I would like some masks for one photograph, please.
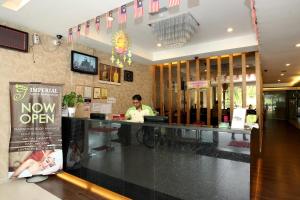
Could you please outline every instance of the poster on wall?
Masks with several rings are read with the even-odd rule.
[[[121,85],[121,68],[107,65],[105,64],[100,63],[99,66],[99,82],[108,84]]]
[[[11,125],[11,137],[9,147],[9,163],[8,176],[12,179],[17,178],[30,177],[36,175],[46,175],[55,173],[62,169],[63,160],[62,157],[61,121],[61,107],[62,101],[61,97],[62,91],[62,85],[54,84],[32,83],[10,83]]]

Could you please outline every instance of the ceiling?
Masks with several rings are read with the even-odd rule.
[[[77,42],[85,44],[93,48],[110,52],[111,38],[113,33],[120,28],[125,29],[131,40],[133,54],[135,59],[141,62],[148,63],[158,63],[183,59],[188,59],[196,56],[200,57],[245,51],[257,50],[257,43],[254,32],[251,25],[250,9],[247,0],[228,0],[224,1],[216,0],[183,0],[179,8],[172,9],[168,10],[160,15],[152,16],[148,14],[148,0],[144,0],[145,14],[143,18],[137,21],[133,19],[133,9],[132,0],[122,0],[106,1],[102,3],[98,0],[91,0],[87,1],[77,0],[32,0],[17,12],[0,7],[0,20],[31,28],[31,29],[52,35],[61,34],[66,37],[68,28],[75,26],[99,15],[103,15],[100,34],[96,32],[93,25],[88,36],[82,35]],[[157,42],[148,24],[163,19],[186,12],[191,13],[200,24],[198,31],[191,41],[182,48],[172,49],[167,49],[156,47]],[[113,27],[111,31],[106,31],[104,14],[108,11],[119,7],[125,3],[129,3],[128,12],[128,19],[125,27],[120,27],[115,19],[113,23]],[[167,7],[168,0],[160,0],[161,7]],[[235,29],[231,34],[226,31],[229,26]],[[115,9],[113,17],[117,18],[117,14]],[[0,0],[0,3],[4,1]]]
[[[269,84],[278,83],[279,79],[281,84],[275,84],[275,86],[291,86],[300,80],[300,48],[296,48],[295,45],[300,42],[300,11],[299,13],[300,4],[300,0],[256,0],[256,6],[260,39],[260,43],[259,48],[261,55],[262,68],[268,70],[267,72],[263,72],[263,77],[264,83]],[[284,76],[280,75],[284,69]],[[286,64],[291,64],[290,66],[286,66]]]

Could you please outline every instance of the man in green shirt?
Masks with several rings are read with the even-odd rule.
[[[132,121],[137,122],[144,122],[144,116],[154,116],[154,113],[151,107],[147,105],[142,104],[142,97],[138,94],[137,94],[132,97],[133,106],[128,109],[125,115],[126,118]]]

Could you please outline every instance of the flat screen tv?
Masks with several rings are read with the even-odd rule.
[[[94,56],[82,53],[75,51],[71,51],[71,69],[72,71],[81,73],[97,75],[98,73],[98,58]]]

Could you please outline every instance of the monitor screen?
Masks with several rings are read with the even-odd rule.
[[[166,116],[144,116],[144,122],[148,122],[163,123],[168,123],[168,117]]]
[[[71,54],[71,70],[77,72],[96,75],[98,74],[98,58],[94,56],[82,53],[76,51],[72,51]]]

